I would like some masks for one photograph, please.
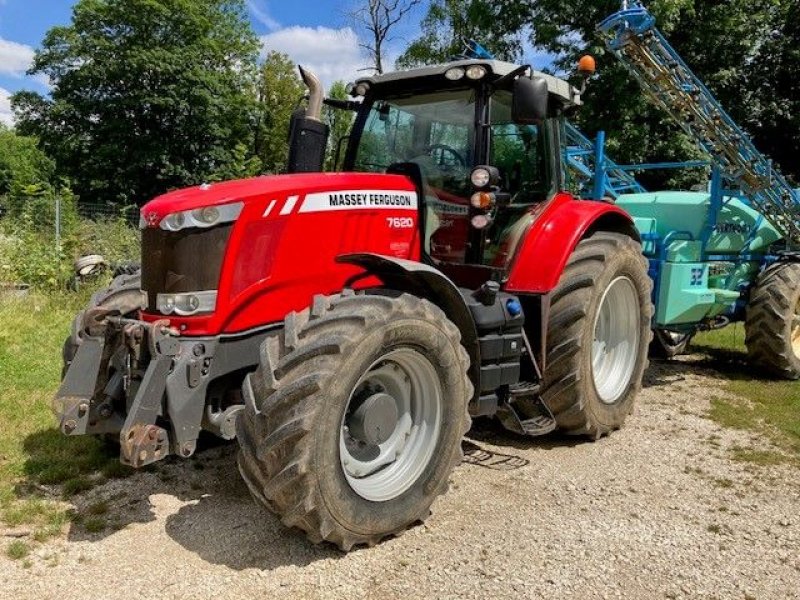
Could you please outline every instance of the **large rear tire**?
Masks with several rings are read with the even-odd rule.
[[[237,421],[237,438],[241,447],[238,462],[240,472],[256,500],[278,515],[285,525],[302,529],[312,542],[330,541],[346,551],[359,544],[372,545],[427,517],[433,500],[447,489],[450,472],[461,460],[461,441],[470,424],[466,406],[473,392],[467,373],[470,361],[460,342],[460,332],[435,305],[412,296],[349,295],[316,297],[311,308],[286,316],[283,330],[262,343],[260,365],[243,383],[246,408]]]
[[[745,326],[747,348],[749,361],[755,366],[774,376],[792,380],[800,379],[800,263],[778,263],[765,270],[758,279],[751,293],[750,301],[747,307]]]
[[[647,356],[651,332],[651,281],[647,274],[647,265],[639,244],[629,237],[621,234],[599,232],[581,241],[571,256],[556,288],[552,294],[547,337],[547,355],[542,398],[555,417],[559,429],[568,434],[586,436],[596,439],[622,426],[641,388],[643,374],[648,365]]]

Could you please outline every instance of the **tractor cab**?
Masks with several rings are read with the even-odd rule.
[[[565,187],[561,158],[562,114],[580,104],[580,93],[564,80],[505,62],[473,59],[361,79],[351,86],[351,96],[361,100],[343,165],[345,171],[412,174],[422,191],[423,251],[437,262],[482,265],[505,270],[533,219],[533,211]]]

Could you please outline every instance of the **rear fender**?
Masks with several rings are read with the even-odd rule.
[[[472,316],[462,295],[456,285],[445,275],[433,267],[423,263],[370,253],[338,255],[336,262],[355,265],[366,270],[368,274],[378,277],[386,288],[411,294],[429,301],[441,308],[450,320],[457,326],[461,333],[462,343],[470,356],[470,366],[469,375],[475,389],[473,400],[477,399],[480,389],[480,354],[477,331]]]
[[[569,194],[564,193],[556,196],[532,225],[525,237],[511,265],[505,291],[515,293],[547,294],[555,288],[570,256],[581,240],[597,231],[608,231],[622,233],[641,241],[630,216],[621,209],[607,202],[578,200]]]

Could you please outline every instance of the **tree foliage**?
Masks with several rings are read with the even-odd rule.
[[[36,54],[30,74],[48,76],[53,86],[50,99],[31,92],[18,93],[11,98],[19,132],[37,136],[46,152],[54,158],[60,171],[69,177],[82,200],[96,202],[141,203],[166,190],[213,179],[241,159],[241,146],[252,147],[255,73],[258,43],[248,21],[243,0],[79,0],[74,7],[70,25],[51,28]]]
[[[37,140],[32,137],[20,136],[0,123],[0,199],[0,203],[7,203],[20,196],[32,188],[43,189],[51,188],[55,179],[55,164],[37,147]]]
[[[407,68],[429,64],[444,63],[464,52],[466,40],[474,39],[490,50],[498,59],[513,60],[518,56],[521,50],[520,33],[516,30],[509,30],[493,26],[506,8],[507,2],[493,2],[486,0],[432,0],[426,16],[421,23],[421,35],[413,41],[397,61],[398,67]]]
[[[328,145],[326,152],[325,171],[332,171],[341,166],[342,158],[346,148],[346,139],[349,134],[356,114],[347,110],[325,107],[323,114],[324,119],[330,130]],[[329,98],[341,100],[349,99],[345,82],[338,81],[333,83],[327,94]],[[339,162],[337,166],[337,157]]]
[[[279,173],[285,170],[288,157],[288,133],[291,115],[305,94],[305,88],[298,75],[297,66],[284,54],[270,51],[260,68],[257,91],[258,99],[258,125],[256,131],[255,147],[256,155],[260,158],[263,171],[269,173]]]
[[[553,69],[572,72],[580,54],[590,52],[598,58],[598,73],[584,97],[586,104],[573,118],[590,134],[602,129],[609,134],[609,153],[622,163],[683,160],[699,156],[699,152],[668,116],[647,104],[638,85],[612,55],[607,53],[596,24],[620,8],[620,0],[502,0],[495,2],[476,0],[434,0],[423,24],[423,33],[398,61],[403,66],[445,61],[463,37],[475,37],[501,58],[519,58],[520,43],[554,55]],[[760,148],[777,160],[786,172],[800,181],[800,118],[798,86],[794,73],[800,59],[798,45],[800,8],[795,0],[652,0],[646,3],[671,43],[737,121],[746,127]],[[652,187],[689,185],[702,178],[702,174],[655,173],[641,176]]]

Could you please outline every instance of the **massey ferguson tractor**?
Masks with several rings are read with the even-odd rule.
[[[192,457],[202,430],[240,443],[239,469],[254,497],[289,526],[302,528],[313,542],[330,541],[346,551],[358,544],[373,544],[427,517],[433,500],[445,491],[472,417],[493,416],[515,433],[534,436],[555,430],[596,439],[621,427],[640,389],[651,335],[651,282],[633,219],[610,202],[580,200],[566,192],[564,156],[560,150],[564,116],[580,104],[580,92],[567,82],[525,67],[485,59],[466,59],[443,65],[361,79],[352,87],[352,100],[324,100],[317,77],[301,70],[309,91],[308,106],[292,121],[289,174],[212,184],[166,193],[141,208],[142,272],[117,278],[78,315],[64,349],[65,375],[54,402],[64,435],[99,435],[119,441],[121,462],[138,468],[169,456]],[[356,113],[339,173],[321,173],[328,132],[320,118],[322,103]]]

